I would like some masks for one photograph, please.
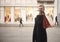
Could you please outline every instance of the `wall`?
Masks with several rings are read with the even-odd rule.
[[[56,1],[58,2],[57,5],[57,13],[58,15],[57,14],[58,18],[58,23],[60,27],[60,0]]]
[[[37,0],[0,0],[0,6],[36,6],[37,4]]]
[[[4,6],[11,6],[11,22],[9,24],[11,23],[12,25],[14,22],[14,7],[22,7],[21,10],[21,15],[22,13],[21,17],[23,17],[23,21],[26,22],[26,17],[25,19],[26,15],[26,8],[23,7],[29,6],[33,7],[37,6],[37,0],[0,0],[0,8],[1,6],[0,11],[0,23],[5,23],[4,20]]]

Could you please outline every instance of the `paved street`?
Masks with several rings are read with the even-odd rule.
[[[32,39],[33,27],[0,27],[0,42],[32,42]],[[48,42],[60,42],[60,28],[58,27],[51,27],[53,28],[48,28],[47,31]]]

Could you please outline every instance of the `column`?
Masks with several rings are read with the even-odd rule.
[[[60,0],[57,0],[57,15],[58,17],[57,16],[59,27],[60,25]]]
[[[0,8],[0,24],[1,22],[1,6]]]
[[[57,0],[55,0],[54,5],[54,24],[55,22],[55,18],[57,15]]]
[[[4,0],[0,0],[0,6],[4,6]]]
[[[11,24],[15,23],[14,22],[14,7],[11,7]]]
[[[0,23],[4,24],[4,7],[0,7],[1,11],[0,10],[1,14],[0,15],[1,15],[1,19]]]
[[[22,7],[21,10],[21,16],[24,24],[25,22],[26,24],[26,7]]]

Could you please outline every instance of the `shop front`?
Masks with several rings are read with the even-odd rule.
[[[43,2],[41,3],[38,3],[37,0],[35,1],[34,2],[30,0],[30,1],[27,1],[27,4],[26,1],[21,1],[21,2],[25,2],[23,4],[18,2],[20,2],[20,1],[16,1],[13,5],[13,3],[11,3],[13,1],[10,1],[10,3],[10,4],[6,4],[7,3],[8,2],[9,3],[7,0],[7,2],[6,1],[4,6],[4,3],[1,2],[5,2],[3,1],[1,0],[0,11],[0,23],[7,24],[19,24],[20,20],[21,17],[22,19],[24,24],[34,24],[35,17],[39,14],[38,9],[39,4],[42,4],[43,3],[44,5],[45,7],[45,14],[47,18],[51,24],[55,24],[55,18],[57,14],[56,13],[56,9],[55,5],[56,7],[55,3],[56,4],[55,0],[52,4],[51,2],[49,3],[45,2],[44,4]],[[30,2],[30,4],[28,3],[29,2]],[[33,5],[32,3],[33,2]],[[2,6],[2,4],[3,4],[3,5]]]

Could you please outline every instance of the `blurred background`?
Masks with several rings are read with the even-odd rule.
[[[13,24],[18,26],[19,22],[19,19],[22,18],[23,22],[23,24],[26,24],[24,25],[29,24],[30,27],[30,23],[32,26],[34,23],[34,22],[36,15],[40,14],[39,13],[38,11],[38,7],[41,3],[42,4],[45,6],[45,14],[48,20],[52,26],[53,26],[57,25],[54,23],[56,22],[55,18],[57,15],[57,0],[0,0],[0,23],[1,25],[0,26],[6,25],[4,24],[8,25],[9,23],[9,25]],[[59,21],[59,19],[57,20]],[[58,14],[58,16],[59,16],[59,15]],[[2,25],[2,24],[3,24],[4,25]],[[60,23],[59,23],[59,24],[60,24]]]
[[[47,35],[47,41],[50,42],[60,42],[60,32],[59,34],[60,30],[60,0],[0,0],[0,42],[32,42],[32,38],[34,26],[35,17],[39,14],[38,10],[38,6],[41,4],[43,4],[45,7],[45,15],[47,18],[52,27],[50,27],[46,29]],[[22,18],[23,22],[22,20],[24,26],[23,27],[19,27],[20,22],[20,18]],[[57,23],[56,20],[56,15],[57,17]]]

